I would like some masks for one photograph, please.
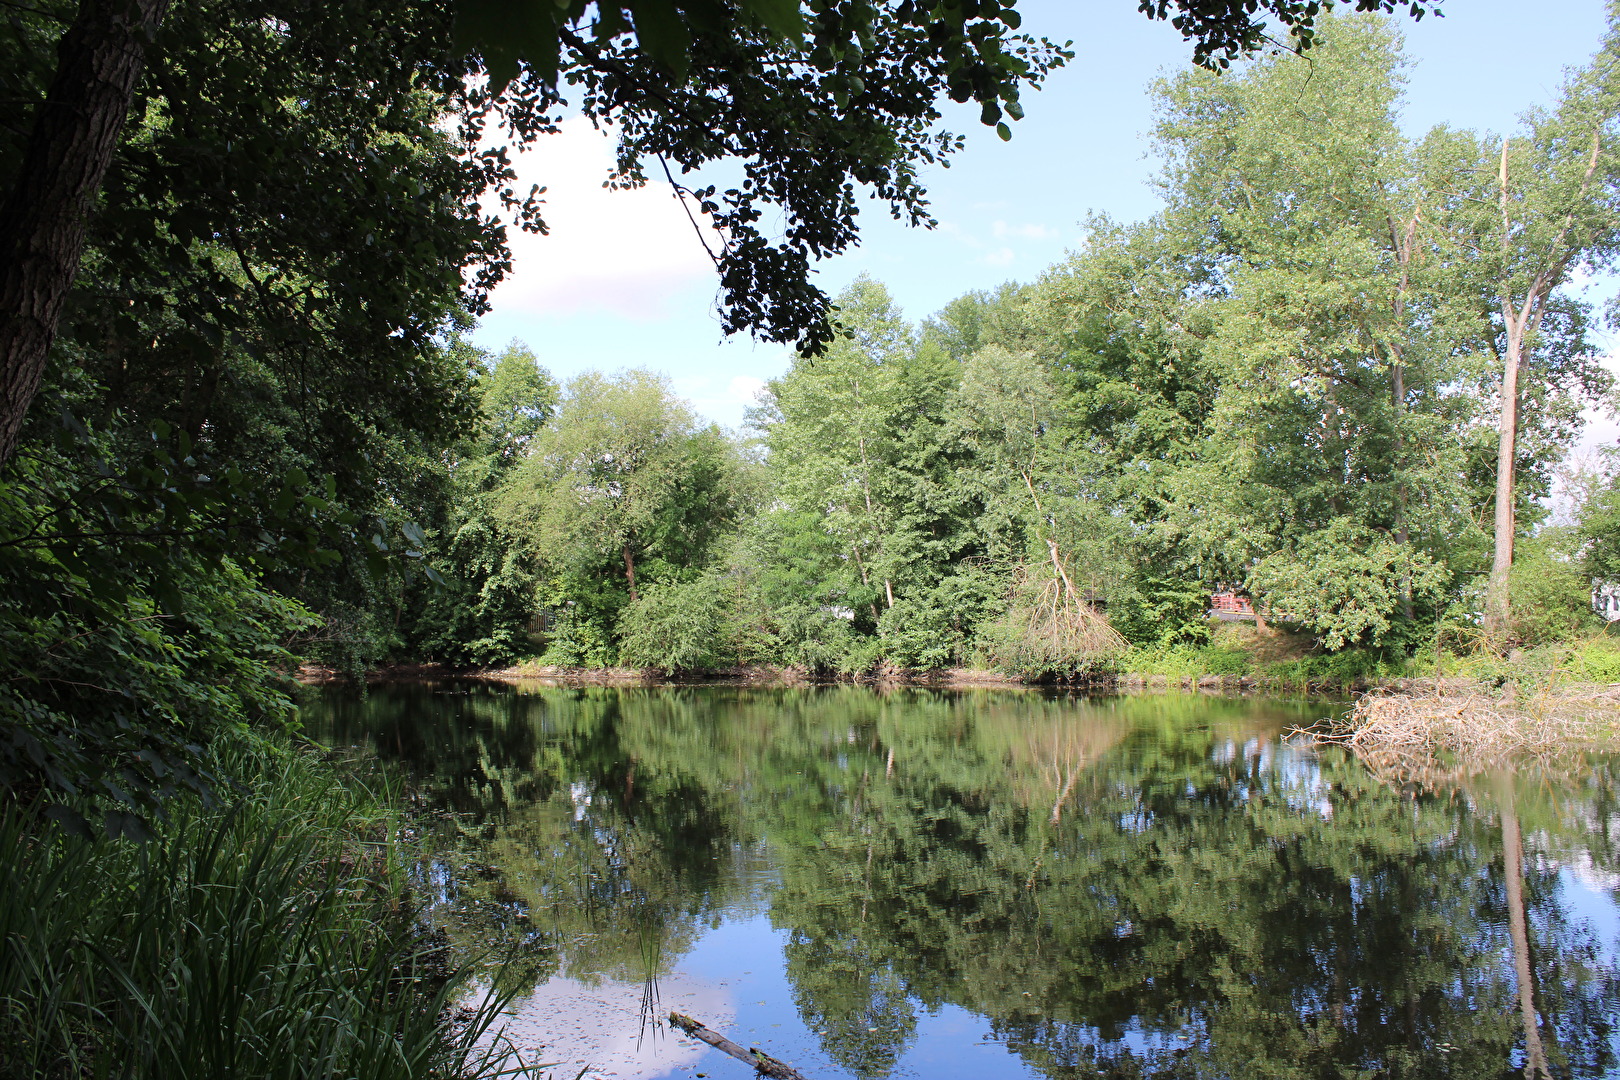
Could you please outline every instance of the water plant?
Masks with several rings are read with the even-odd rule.
[[[68,834],[15,804],[0,813],[0,942],[0,1077],[20,1077],[393,1078],[494,1076],[519,1071],[490,1030],[503,1002],[496,995],[473,1007],[457,1007],[467,971],[450,967],[419,931],[406,890],[399,830],[371,788],[308,752],[259,742],[234,745],[218,754],[220,774],[244,779],[218,804],[176,800],[148,842],[86,838]]]

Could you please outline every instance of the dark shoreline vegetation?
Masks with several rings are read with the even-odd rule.
[[[170,799],[145,844],[77,837],[37,822],[27,807],[8,806],[0,818],[0,939],[6,943],[0,978],[0,1074],[21,1077],[317,1077],[388,1078],[493,1076],[510,1063],[488,1035],[505,1001],[497,994],[470,1009],[461,1002],[471,970],[453,965],[443,944],[427,938],[415,912],[417,887],[406,876],[414,854],[403,823],[377,779],[285,739],[222,742],[209,764],[220,776],[243,778],[217,787],[212,806],[192,796]]]
[[[1501,695],[1620,678],[1620,648],[1591,604],[1594,583],[1620,583],[1620,461],[1568,462],[1586,408],[1614,390],[1598,354],[1601,314],[1576,283],[1620,261],[1620,8],[1596,56],[1512,134],[1401,131],[1399,20],[1320,13],[1316,0],[1148,5],[1187,34],[1200,64],[1155,87],[1165,212],[1134,225],[1093,217],[1085,248],[1035,281],[970,293],[916,322],[872,279],[826,298],[811,267],[855,243],[858,194],[913,224],[932,224],[919,176],[964,145],[941,129],[943,101],[970,102],[1002,138],[1069,47],[1019,32],[1020,16],[1002,3],[542,0],[531,21],[486,1],[37,0],[0,21],[0,59],[13,119],[0,133],[0,777],[0,1077],[487,1076],[504,1066],[480,1040],[499,1000],[470,1015],[455,1002],[475,975],[428,933],[410,833],[377,778],[299,739],[296,671],[308,662],[354,679],[390,663],[569,672],[777,670],[858,682],[956,669],[1022,682],[1258,685],[1286,690],[1456,679]],[[552,135],[571,109],[620,132],[619,183],[730,162],[747,182],[687,192],[728,241],[716,255],[724,327],[801,349],[737,433],[705,422],[653,371],[587,372],[560,384],[523,343],[491,355],[469,339],[511,263],[505,228],[544,229],[538,195],[517,190],[507,149]],[[1212,592],[1252,598],[1254,628],[1211,622]],[[1280,21],[1311,54],[1249,57]]]

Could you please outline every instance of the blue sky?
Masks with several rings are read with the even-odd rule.
[[[861,247],[820,265],[819,283],[831,293],[864,272],[886,283],[910,318],[921,319],[964,291],[1035,278],[1080,242],[1082,221],[1095,210],[1125,221],[1149,217],[1158,206],[1148,182],[1156,169],[1144,137],[1152,123],[1149,84],[1186,64],[1191,50],[1173,29],[1137,14],[1135,0],[1021,0],[1025,30],[1059,40],[1073,39],[1077,58],[1024,102],[1028,114],[1004,145],[966,109],[948,115],[947,126],[970,137],[950,169],[924,173],[940,228],[916,231],[894,223],[877,203],[862,215]],[[519,338],[561,379],[585,369],[647,368],[665,373],[702,414],[734,427],[761,381],[785,371],[789,354],[781,347],[722,337],[714,310],[714,274],[686,216],[666,189],[608,193],[599,186],[612,162],[608,141],[577,121],[519,158],[521,179],[545,185],[551,236],[517,238],[513,274],[500,288],[474,339],[491,350]],[[1512,128],[1525,108],[1551,102],[1565,68],[1587,61],[1605,25],[1601,0],[1449,0],[1444,19],[1401,20],[1414,64],[1408,87],[1407,127],[1417,133],[1437,123],[1499,131]],[[1601,436],[1612,442],[1611,424],[1602,424]]]

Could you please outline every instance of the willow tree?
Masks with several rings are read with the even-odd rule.
[[[556,412],[532,439],[527,457],[514,468],[498,496],[499,518],[558,585],[557,600],[591,610],[607,636],[625,602],[635,603],[647,581],[676,578],[703,565],[715,541],[734,523],[743,503],[736,449],[715,426],[700,424],[688,405],[673,394],[665,377],[634,369],[611,376],[589,371],[568,381]]]

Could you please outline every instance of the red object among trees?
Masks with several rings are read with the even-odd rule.
[[[1231,592],[1211,594],[1211,609],[1215,612],[1223,612],[1253,616],[1254,610],[1250,599]]]

